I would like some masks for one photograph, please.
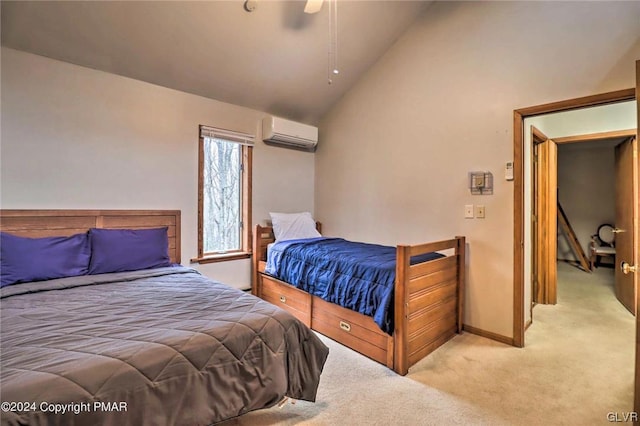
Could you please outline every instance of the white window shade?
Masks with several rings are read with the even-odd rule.
[[[212,127],[201,125],[200,128],[200,138],[206,138],[221,139],[226,141],[238,143],[244,145],[249,145],[253,146],[254,142],[255,136],[250,134],[239,132],[231,130]]]

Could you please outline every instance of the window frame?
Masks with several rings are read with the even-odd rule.
[[[200,133],[198,145],[198,238],[197,257],[192,259],[190,263],[211,263],[232,260],[249,258],[252,253],[251,230],[251,222],[252,176],[252,166],[253,146],[249,144],[241,144],[241,191],[242,205],[241,246],[240,250],[229,251],[224,253],[204,253],[203,231],[204,227],[204,164],[205,160],[204,151],[204,138]],[[224,136],[218,139],[225,140]],[[234,141],[230,141],[227,143],[234,143]]]

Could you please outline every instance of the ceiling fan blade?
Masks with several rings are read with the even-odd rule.
[[[319,12],[322,6],[323,2],[323,0],[307,0],[304,10],[305,13],[312,14]]]

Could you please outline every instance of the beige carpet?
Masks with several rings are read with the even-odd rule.
[[[606,413],[632,411],[633,389],[635,320],[616,299],[613,293],[613,270],[599,267],[594,274],[588,274],[562,262],[559,266],[559,302],[556,306],[540,305],[534,308],[534,323],[526,333],[526,348],[518,349],[467,333],[459,335],[411,368],[406,378],[399,376],[382,366],[328,339],[322,337],[331,350],[322,378],[316,403],[298,402],[255,412],[227,421],[224,425],[543,425],[588,425],[609,424]]]

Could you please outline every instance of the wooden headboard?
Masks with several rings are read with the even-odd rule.
[[[266,261],[267,255],[267,246],[271,243],[275,242],[275,238],[272,226],[266,226],[256,225],[254,236],[253,247],[253,257],[259,261]],[[316,221],[316,230],[321,233],[322,231],[322,226],[321,222]]]
[[[34,238],[54,236],[66,236],[86,232],[91,228],[116,229],[136,229],[168,227],[169,247],[169,253],[171,261],[177,263],[181,262],[180,234],[181,216],[180,210],[0,210],[0,230],[18,236]]]

